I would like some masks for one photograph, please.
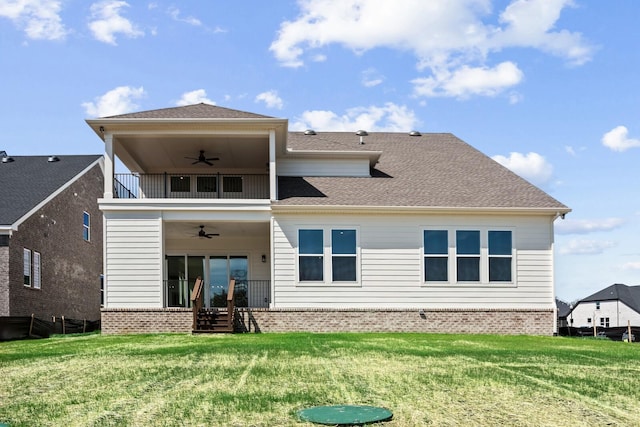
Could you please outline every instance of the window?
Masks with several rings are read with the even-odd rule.
[[[356,241],[356,230],[334,229],[331,233],[332,259],[332,280],[335,282],[353,282],[357,281],[357,257],[356,250],[357,246]]]
[[[489,282],[512,282],[512,235],[511,231],[488,231],[489,274]]]
[[[217,180],[216,176],[197,176],[196,182],[197,192],[217,192]]]
[[[83,212],[83,239],[86,241],[90,241],[90,214],[86,212]]]
[[[426,282],[444,282],[448,281],[448,230],[424,230],[423,236],[424,252],[424,273]]]
[[[190,177],[186,176],[172,176],[170,179],[171,192],[190,192],[191,188]]]
[[[25,286],[31,286],[32,284],[32,275],[31,271],[32,255],[31,250],[25,248],[23,252],[24,266],[24,280],[23,282]]]
[[[600,303],[599,301],[595,303],[595,309],[598,310],[600,309]]]
[[[456,233],[456,251],[457,255],[456,262],[457,282],[480,282],[480,232],[476,230],[458,230]]]
[[[298,251],[299,257],[298,261],[299,281],[324,281],[324,256],[323,229],[300,229],[298,235]]]
[[[610,325],[610,318],[606,317],[607,318],[600,318],[600,326],[603,327],[607,327],[607,329]]]
[[[102,273],[100,276],[100,283],[101,301],[101,307],[104,307],[104,276]]]
[[[223,179],[223,188],[224,192],[236,192],[241,193],[243,190],[243,184],[242,177],[236,176],[238,177],[230,176],[224,176]]]
[[[36,290],[41,288],[41,268],[40,253],[34,251],[33,254],[33,266],[32,270],[33,276],[33,286]]]
[[[587,323],[591,324],[590,323],[592,322],[592,319],[591,318],[587,318]]]

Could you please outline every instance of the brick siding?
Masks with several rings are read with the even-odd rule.
[[[421,315],[418,309],[407,310],[363,309],[239,309],[241,321],[249,332],[290,332],[297,331],[320,332],[410,332],[549,335],[553,335],[554,314],[553,310],[459,310],[455,309],[425,310]],[[102,311],[102,332],[106,334],[165,332],[190,332],[192,323],[192,311],[188,309],[166,309],[144,310],[106,309]]]
[[[10,311],[9,300],[9,250],[8,246],[0,246],[0,316],[9,316]]]
[[[100,166],[96,165],[21,224],[9,240],[9,270],[10,316],[29,316],[33,314],[38,318],[49,320],[63,316],[70,319],[87,320],[98,320],[100,316],[100,275],[102,271],[102,223],[102,212],[98,209],[97,199],[103,195],[104,178]],[[39,252],[41,256],[41,290],[23,286],[23,252],[24,248]],[[86,242],[83,238],[83,210],[90,214],[91,226],[91,242]]]

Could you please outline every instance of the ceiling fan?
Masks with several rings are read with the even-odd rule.
[[[206,233],[204,230],[205,225],[199,225],[200,229],[198,233],[198,237],[205,238],[211,238],[214,236],[219,236],[219,234],[217,233]]]
[[[204,150],[200,150],[199,155],[197,158],[193,157],[185,157],[185,159],[194,160],[196,160],[191,164],[194,165],[198,163],[204,163],[210,166],[213,166],[213,162],[212,164],[211,161],[218,161],[219,159],[218,157],[214,157],[208,158],[204,155],[205,151]]]

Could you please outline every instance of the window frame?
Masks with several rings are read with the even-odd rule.
[[[421,275],[423,283],[431,285],[434,284],[447,284],[451,283],[452,274],[451,269],[451,246],[450,231],[448,228],[431,227],[427,228],[422,228],[422,235],[421,258],[422,270]],[[447,279],[443,281],[427,280],[427,258],[445,258],[447,267]],[[445,253],[427,253],[426,244],[426,237],[427,232],[445,232],[447,237],[447,247]]]
[[[297,230],[296,265],[296,278],[298,283],[313,284],[324,283],[326,279],[326,264],[325,262],[326,258],[325,254],[326,250],[324,231],[323,228],[310,226],[311,227],[299,228]],[[301,268],[300,266],[301,258],[314,258],[317,257],[321,257],[322,261],[322,278],[319,280],[302,280],[301,275]],[[321,252],[301,252],[300,248],[301,244],[301,231],[320,231],[320,235],[322,238],[321,246],[322,248]]]
[[[87,242],[91,242],[91,215],[87,211],[83,211],[83,240]],[[85,219],[87,219],[87,223],[85,225]]]
[[[23,248],[23,285],[26,287],[32,287],[33,283],[32,266],[32,251],[27,248]],[[26,282],[28,277],[28,283]],[[26,260],[28,256],[28,261]]]
[[[187,175],[170,175],[168,179],[169,179],[169,192],[171,193],[188,194],[192,192],[191,186],[192,184],[191,180],[191,176]],[[184,181],[183,186],[188,190],[184,190],[180,188],[174,189],[174,180],[179,180],[175,182]],[[176,187],[180,187],[177,184]]]
[[[516,228],[512,226],[494,226],[490,225],[474,226],[452,225],[425,225],[420,227],[420,260],[421,286],[435,288],[439,287],[458,288],[517,288],[517,251],[516,247],[517,237]],[[426,281],[425,250],[424,231],[446,230],[448,234],[448,281]],[[489,231],[511,231],[511,281],[489,281]],[[457,239],[457,231],[480,231],[480,254],[458,254]],[[459,257],[479,257],[479,281],[458,281],[457,267]]]
[[[41,289],[41,284],[42,286],[41,279],[42,275],[41,266],[41,256],[40,252],[32,251],[32,287],[35,289]]]
[[[337,224],[333,225],[313,225],[306,224],[302,225],[296,225],[295,260],[295,285],[301,287],[361,287],[361,261],[360,230],[358,226]],[[300,240],[299,236],[300,230],[322,230],[323,242],[323,254],[314,254],[314,256],[323,256],[323,280],[319,281],[304,281],[300,280]],[[333,257],[355,257],[355,267],[356,281],[347,281],[333,280]],[[333,249],[332,232],[335,230],[347,230],[355,232],[355,254],[334,254]],[[301,254],[304,256],[309,254]]]

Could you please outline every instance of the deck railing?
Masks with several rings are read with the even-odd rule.
[[[268,308],[271,300],[271,280],[236,280],[234,292],[235,298],[235,306],[242,308]],[[192,297],[195,288],[191,288],[186,280],[165,280],[164,283],[167,301],[166,307],[193,307],[194,301],[189,298],[190,290]],[[198,294],[198,298],[202,307],[204,304],[204,289],[205,283],[201,281],[202,286]],[[228,292],[220,296],[222,300],[220,305],[225,304]],[[215,305],[211,301],[210,305]],[[195,283],[191,281],[192,286]]]
[[[160,174],[114,174],[114,194],[116,198],[179,198],[216,199],[269,199],[270,195],[269,186],[269,174],[178,174],[162,173]]]

